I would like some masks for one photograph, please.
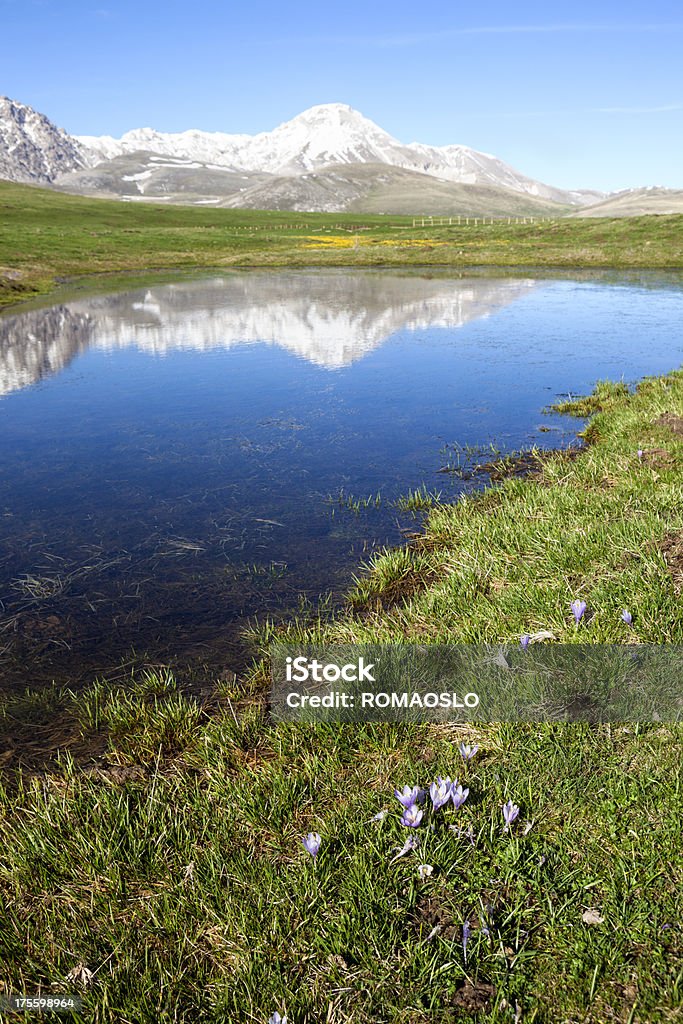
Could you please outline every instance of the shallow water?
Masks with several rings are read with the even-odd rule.
[[[246,271],[62,304],[0,317],[0,687],[23,687],[51,680],[81,684],[129,660],[191,665],[213,678],[242,663],[242,627],[259,616],[285,614],[323,593],[342,594],[362,561],[378,546],[396,543],[420,521],[393,506],[396,497],[423,484],[449,498],[482,483],[439,471],[486,460],[487,445],[504,452],[530,446],[557,447],[575,439],[577,421],[542,412],[559,394],[587,392],[599,377],[636,379],[672,369],[683,361],[683,276],[675,273],[580,273],[541,278],[437,271]],[[354,511],[346,502],[379,494],[381,503]]]

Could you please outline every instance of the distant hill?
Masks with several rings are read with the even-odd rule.
[[[137,154],[119,156],[88,169],[63,176],[54,186],[62,191],[108,198],[123,198],[132,201],[149,200],[217,207],[328,212],[345,212],[429,215],[530,216],[563,215],[570,207],[500,187],[472,185],[440,180],[428,175],[383,164],[355,164],[331,166],[319,171],[298,175],[245,174],[226,170],[195,166],[178,160],[171,163],[149,154]],[[144,194],[134,189],[137,182],[144,184]]]
[[[230,207],[264,208],[264,202],[272,209],[314,210],[324,212],[334,212],[342,209],[347,212],[408,215],[541,216],[562,214],[568,208],[557,203],[500,187],[466,184],[440,180],[428,175],[386,165],[366,164],[329,167],[321,171],[296,177],[286,176],[274,177],[252,186],[221,204]]]
[[[676,214],[683,213],[683,191],[656,187],[631,189],[609,195],[603,200],[572,214],[575,216],[594,217],[638,216],[652,214]]]

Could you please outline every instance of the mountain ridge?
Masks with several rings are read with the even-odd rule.
[[[252,172],[294,176],[320,170],[331,165],[365,163],[387,164],[460,184],[494,185],[566,205],[581,205],[582,190],[562,190],[528,177],[492,155],[461,145],[437,147],[417,142],[403,144],[347,103],[316,104],[270,131],[251,135],[206,132],[194,129],[179,133],[162,133],[150,128],[134,129],[117,140],[110,136],[78,136],[77,140],[94,154],[106,159],[134,152],[148,152],[194,160],[233,171]]]
[[[385,213],[558,216],[605,199],[603,192],[561,190],[526,176],[494,156],[458,144],[436,147],[417,142],[404,144],[347,103],[316,104],[270,131],[252,135],[190,130],[178,133],[162,133],[150,128],[134,129],[117,139],[110,136],[72,136],[26,105],[6,98],[0,101],[0,176],[13,181],[40,184],[77,194],[141,201],[323,212],[353,211]]]

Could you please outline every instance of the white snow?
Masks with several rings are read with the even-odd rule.
[[[170,196],[149,196],[128,194],[124,194],[120,198],[125,201],[146,201],[156,203],[170,200]]]
[[[362,114],[345,104],[332,103],[314,106],[268,132],[251,135],[193,130],[169,134],[147,128],[131,130],[117,140],[110,137],[79,137],[80,142],[90,147],[98,159],[139,151],[155,153],[149,160],[160,161],[164,156],[175,161],[190,160],[189,164],[174,163],[168,166],[208,166],[213,169],[300,175],[332,164],[381,163],[424,173],[442,180],[503,187],[540,197],[562,198],[560,191],[528,178],[489,154],[481,153],[461,145],[435,147],[419,143],[403,144]]]
[[[122,176],[122,181],[141,181],[149,178],[154,173],[151,169],[132,175],[126,175]]]

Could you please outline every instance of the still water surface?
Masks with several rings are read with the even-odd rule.
[[[674,273],[580,273],[545,278],[421,271],[244,271],[61,304],[0,317],[0,686],[21,687],[51,680],[81,684],[131,658],[206,668],[212,677],[241,663],[241,628],[258,616],[283,614],[325,592],[341,595],[359,565],[378,546],[395,543],[417,522],[391,502],[421,484],[449,499],[482,483],[439,471],[486,459],[486,445],[507,452],[529,446],[555,447],[573,442],[578,423],[542,410],[560,394],[588,392],[598,377],[636,379],[672,369],[683,361],[683,277]],[[343,500],[379,495],[382,502],[355,513]]]

